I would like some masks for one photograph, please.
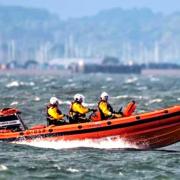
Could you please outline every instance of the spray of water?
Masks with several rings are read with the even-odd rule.
[[[93,139],[78,140],[68,141],[61,140],[57,141],[48,141],[40,139],[31,141],[32,142],[23,141],[17,142],[15,143],[20,144],[32,146],[42,148],[59,149],[67,149],[83,147],[89,148],[106,149],[121,149],[130,148],[137,149],[139,148],[135,145],[129,143],[122,139],[113,137],[107,137],[109,138]]]

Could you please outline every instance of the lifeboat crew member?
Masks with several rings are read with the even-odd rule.
[[[114,111],[112,107],[109,103],[108,100],[109,96],[106,92],[102,92],[104,93],[101,93],[100,100],[98,104],[98,108],[100,112],[101,118],[101,120],[105,120],[111,118],[117,118],[122,117],[122,115],[115,112]]]
[[[55,97],[51,97],[50,100],[50,102],[47,106],[47,121],[48,125],[60,125],[65,124],[65,122],[63,118],[66,116],[63,114],[62,113],[58,107],[59,105],[59,100]]]
[[[71,104],[70,111],[69,110],[70,120],[69,118],[70,122],[71,123],[86,122],[90,121],[86,118],[86,114],[91,111],[93,111],[93,109],[90,109],[86,107],[82,104],[84,100],[84,96],[81,94],[77,94],[74,96],[74,100]]]

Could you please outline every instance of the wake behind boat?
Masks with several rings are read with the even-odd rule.
[[[20,116],[20,111],[13,109],[5,109],[1,110],[0,115],[0,140],[8,142],[21,141],[25,141],[29,142],[33,140],[39,139],[49,141],[58,141],[60,140],[67,141],[91,139],[99,139],[109,137],[122,139],[127,142],[137,146],[141,149],[150,149],[164,147],[176,143],[180,141],[180,105],[175,106],[168,108],[140,114],[132,115],[132,116],[106,120],[94,122],[90,122],[74,124],[70,124],[58,126],[50,125],[52,126],[41,125],[37,125],[32,127],[28,129],[25,125],[23,121]]]

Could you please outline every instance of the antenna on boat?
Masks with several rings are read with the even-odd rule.
[[[27,127],[24,123],[22,119],[17,112],[16,114],[15,114],[20,121],[21,123],[22,129],[23,131],[29,129]]]

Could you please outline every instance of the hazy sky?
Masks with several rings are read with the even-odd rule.
[[[47,9],[60,15],[61,18],[76,17],[78,17],[95,14],[101,10],[105,9],[109,9],[115,7],[127,8],[140,7],[148,7],[152,9],[153,11],[158,12],[170,13],[175,11],[179,11],[180,9],[180,0],[0,0],[0,4],[7,5],[17,5],[29,7],[38,7]]]

